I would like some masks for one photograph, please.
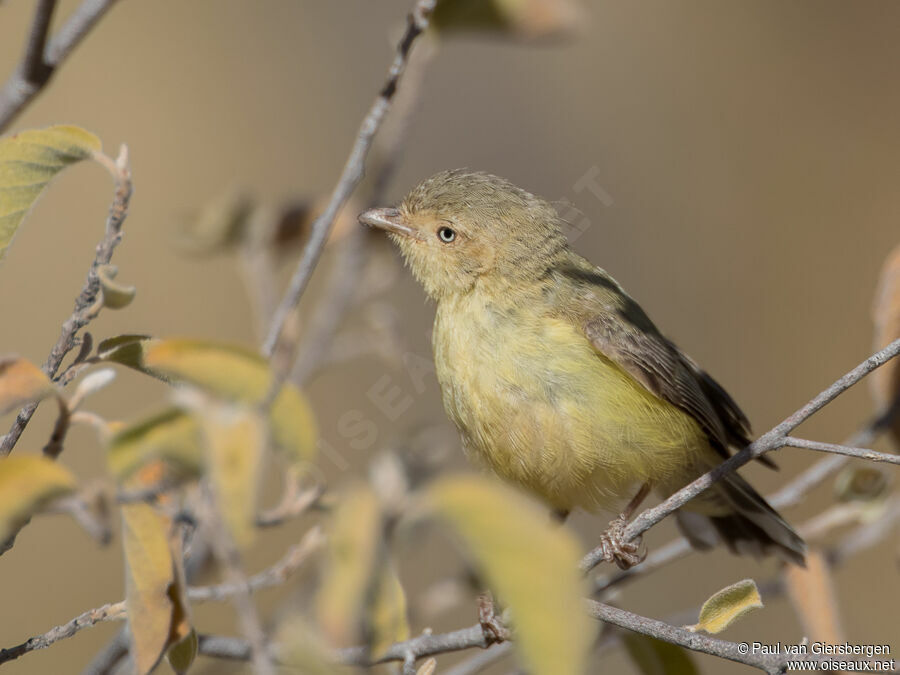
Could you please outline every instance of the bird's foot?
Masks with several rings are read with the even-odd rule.
[[[634,540],[625,540],[625,530],[627,522],[624,515],[620,515],[609,523],[607,530],[600,537],[599,548],[605,561],[615,563],[621,570],[626,570],[640,563],[646,558],[647,552],[641,551],[642,541],[641,536]]]
[[[496,643],[500,643],[510,639],[511,635],[510,631],[503,623],[501,618],[496,614],[493,599],[490,591],[478,596],[478,615],[480,624],[484,635],[485,641],[488,645]]]

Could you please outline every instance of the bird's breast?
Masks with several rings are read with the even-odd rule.
[[[578,326],[545,312],[537,302],[490,302],[473,294],[460,300],[442,301],[438,308],[433,339],[436,368],[446,410],[461,432],[468,454],[506,479],[529,488],[557,508],[608,506],[626,497],[634,484],[676,472],[689,452],[708,447],[700,427],[688,415],[653,395],[615,364],[596,353]]]

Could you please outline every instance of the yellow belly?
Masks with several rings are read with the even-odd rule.
[[[666,492],[686,482],[714,459],[706,435],[692,417],[651,393],[614,363],[596,352],[578,329],[567,322],[511,308],[499,311],[470,300],[468,307],[440,307],[435,325],[434,344],[436,365],[446,411],[460,429],[468,455],[509,481],[529,489],[558,510],[612,508],[632,498],[639,486],[647,481]],[[447,321],[451,310],[455,320]]]

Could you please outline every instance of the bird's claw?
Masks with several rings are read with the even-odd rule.
[[[496,614],[492,597],[490,593],[486,593],[478,596],[478,616],[485,640],[488,645],[496,643],[500,643],[510,639],[511,635],[509,630],[503,623],[500,617]]]
[[[641,536],[634,540],[625,540],[625,534],[626,520],[624,516],[620,515],[609,523],[607,530],[601,534],[599,547],[603,555],[603,559],[607,562],[615,563],[620,569],[627,570],[642,562],[647,556],[647,551],[641,551],[642,541]]]

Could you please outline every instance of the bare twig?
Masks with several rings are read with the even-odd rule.
[[[48,80],[53,68],[44,61],[45,46],[53,14],[58,0],[39,0],[37,6],[20,72],[22,78],[25,83],[39,86]]]
[[[695,480],[656,506],[645,510],[630,522],[624,533],[626,540],[633,540],[705,490],[722,477],[767,452],[785,446],[790,432],[868,374],[900,353],[900,338],[863,362],[840,378],[787,418],[718,466]],[[582,558],[581,569],[586,572],[604,560],[602,549],[598,547]]]
[[[21,644],[11,648],[0,650],[0,664],[13,660],[31,651],[45,648],[62,639],[70,637],[84,628],[95,625],[100,622],[126,619],[125,603],[122,601],[117,603],[109,604],[86,612],[68,622],[53,629],[42,635],[33,637]]]
[[[302,339],[302,350],[293,369],[291,380],[301,387],[331,362],[334,338],[342,319],[359,295],[359,275],[365,268],[365,247],[370,238],[365,230],[354,228],[340,243],[323,292],[319,297]],[[418,100],[418,93],[424,78],[425,68],[436,50],[427,42],[420,46],[415,55],[409,57],[404,78],[404,89],[398,92],[393,103],[393,115],[389,123],[385,124],[379,138],[379,142],[373,149],[373,175],[366,207],[380,206],[383,200],[386,188],[394,174],[404,146],[410,118]]]
[[[56,0],[39,0],[26,51],[21,64],[0,90],[0,131],[4,130],[24,108],[46,85],[55,70],[65,60],[84,37],[111,7],[117,0],[84,0],[45,47],[46,39]]]
[[[245,586],[251,592],[278,585],[284,583],[308,558],[311,554],[321,546],[324,541],[324,536],[320,528],[314,527],[306,533],[299,543],[289,548],[285,555],[276,563],[267,569],[247,579]],[[189,599],[194,602],[215,601],[222,601],[242,591],[241,587],[234,583],[225,583],[213,586],[197,587],[190,587],[187,592]]]
[[[417,0],[409,15],[406,29],[399,43],[385,83],[360,126],[356,140],[339,179],[324,210],[311,226],[311,234],[286,292],[276,311],[263,347],[263,352],[277,361],[272,386],[268,400],[273,400],[284,381],[289,375],[294,360],[295,344],[282,345],[285,327],[300,301],[322,252],[330,230],[339,212],[363,177],[364,163],[375,136],[391,106],[399,83],[407,64],[411,48],[419,35],[427,28],[437,0]]]
[[[826,443],[799,438],[787,435],[782,441],[784,446],[805,449],[863,459],[871,461],[891,463],[900,465],[900,455],[875,451],[867,449],[838,444]]]
[[[283,583],[295,572],[324,541],[324,536],[319,528],[315,527],[306,533],[298,544],[290,548],[282,558],[269,568],[245,580],[242,585],[234,582],[204,587],[190,587],[187,592],[189,599],[196,602],[211,601],[223,601],[248,590],[253,592]],[[17,658],[28,652],[43,648],[59,640],[70,637],[82,629],[90,627],[102,621],[126,620],[125,603],[121,601],[90,610],[64,624],[14,647],[0,650],[0,664]]]
[[[122,226],[126,217],[132,192],[132,187],[127,148],[123,145],[115,161],[99,152],[94,157],[111,172],[115,181],[115,194],[107,217],[104,237],[96,247],[95,256],[80,294],[76,299],[74,311],[63,324],[60,336],[42,367],[43,371],[52,379],[56,374],[65,356],[77,345],[76,334],[95,317],[100,284],[97,272],[98,268],[109,263],[115,249],[122,237]],[[37,408],[37,404],[33,404],[20,411],[8,433],[4,436],[0,445],[0,456],[8,455],[17,442]]]

